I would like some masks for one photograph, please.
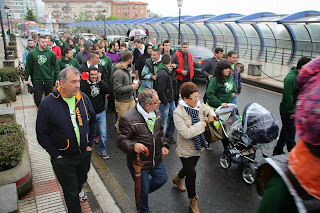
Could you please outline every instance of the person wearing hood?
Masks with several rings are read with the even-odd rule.
[[[165,136],[170,143],[175,143],[174,139],[173,138],[173,134],[175,130],[175,128],[173,120],[173,112],[175,109],[174,94],[172,78],[171,74],[172,70],[171,56],[167,54],[163,54],[165,55],[162,55],[161,62],[158,68],[158,71],[156,79],[154,86],[154,89],[158,92],[159,98],[161,102],[159,106],[159,110],[161,114],[161,119],[164,131]],[[169,118],[169,124],[167,121]]]
[[[53,38],[50,38],[48,42],[48,48],[54,52],[56,54],[57,60],[60,60],[62,56],[60,47],[58,47],[55,43]]]
[[[112,75],[113,94],[115,98],[115,105],[117,116],[117,120],[116,125],[118,130],[118,125],[120,117],[127,111],[132,107],[135,106],[134,94],[134,90],[138,90],[139,84],[137,83],[132,83],[132,79],[130,78],[130,74],[129,65],[131,65],[133,60],[133,55],[129,52],[125,52],[122,56],[122,61],[115,65],[115,69]]]
[[[176,53],[179,62],[179,66],[176,70],[177,74],[177,84],[178,90],[183,83],[186,82],[192,81],[194,74],[194,67],[193,60],[192,56],[188,51],[189,46],[187,42],[183,42],[181,45],[181,51]]]
[[[66,68],[67,67],[74,67],[78,69],[80,68],[80,66],[77,60],[73,58],[73,52],[71,48],[65,48],[63,54],[62,58],[57,62],[59,62],[60,70],[62,70]]]
[[[88,80],[81,80],[80,90],[88,96],[91,102],[93,107],[96,114],[97,124],[99,135],[99,155],[104,159],[110,159],[106,151],[107,145],[107,124],[106,119],[105,102],[105,98],[106,94],[111,94],[112,90],[110,86],[107,82],[101,80],[101,74],[96,67],[91,67],[89,70],[89,76]]]
[[[116,63],[119,62],[119,54],[118,49],[119,51],[119,46],[117,42],[111,42],[109,46],[109,51],[104,54],[109,57],[110,57],[110,60],[111,58],[112,63]]]
[[[151,58],[147,59],[144,67],[141,74],[143,79],[145,80],[145,84],[141,84],[142,88],[146,88],[153,89],[153,84],[156,79],[157,71],[158,71],[158,67],[161,61],[161,54],[159,50],[157,49],[153,49],[152,52]]]
[[[92,41],[89,40],[85,42],[85,46],[84,50],[79,52],[76,57],[76,58],[78,61],[80,65],[85,64],[88,60],[89,54],[93,48],[94,45]]]
[[[282,122],[282,126],[279,139],[276,146],[274,147],[273,154],[274,155],[284,154],[283,149],[285,144],[289,153],[295,145],[295,138],[296,132],[294,122],[295,112],[297,99],[299,94],[299,90],[296,86],[296,80],[300,70],[304,65],[308,63],[311,59],[307,57],[301,57],[298,62],[296,67],[292,67],[289,73],[284,80],[283,96],[280,105],[280,114]]]
[[[30,51],[34,49],[34,44],[33,40],[28,40],[28,44],[23,54],[23,58],[22,60],[24,65],[26,66],[27,56],[28,55]]]
[[[163,43],[163,49],[161,54],[169,54],[171,57],[171,65],[173,69],[171,73],[173,85],[174,94],[174,98],[176,105],[178,104],[179,94],[177,86],[177,76],[176,78],[177,73],[176,70],[179,66],[179,61],[177,56],[174,51],[171,50],[171,44],[169,40],[165,40]]]
[[[41,101],[43,93],[45,93],[45,96],[52,92],[54,82],[58,86],[59,84],[58,79],[58,75],[60,71],[59,64],[56,57],[55,53],[47,48],[47,40],[45,36],[39,36],[38,41],[38,47],[28,53],[26,64],[24,76],[24,84],[26,87],[29,82],[29,77],[30,75],[34,90],[34,101],[38,108]],[[54,69],[54,74],[53,72]]]
[[[151,45],[146,45],[144,50],[144,54],[138,57],[136,61],[135,68],[136,79],[140,81],[140,83],[145,85],[145,81],[142,76],[141,74],[144,66],[145,66],[146,62],[146,60],[150,58],[152,53],[152,49],[153,49]]]
[[[309,212],[320,212],[320,109],[320,56],[303,66],[298,75],[297,80],[297,87],[300,91],[295,112],[295,126],[297,130],[298,142],[288,154],[278,155],[271,158],[266,158],[261,162],[257,172],[257,190],[259,194],[264,196],[263,197],[256,213]]]

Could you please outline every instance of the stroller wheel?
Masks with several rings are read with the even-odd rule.
[[[220,159],[219,159],[221,167],[225,169],[228,169],[231,165],[231,160],[230,156],[224,153],[222,155],[221,153]]]
[[[249,167],[245,167],[242,172],[242,177],[244,181],[248,184],[250,184],[250,185],[254,183],[255,179],[254,171],[253,169]]]

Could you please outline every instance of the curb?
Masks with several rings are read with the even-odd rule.
[[[241,81],[244,83],[254,86],[268,90],[282,94],[283,92],[283,88],[273,85],[261,82],[260,82],[246,78],[243,78],[242,76]]]

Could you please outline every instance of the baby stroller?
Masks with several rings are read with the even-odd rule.
[[[231,166],[231,163],[237,163],[243,166],[242,177],[245,182],[249,184],[253,184],[255,180],[254,173],[254,169],[257,163],[255,160],[257,148],[258,150],[261,144],[269,143],[278,137],[279,127],[273,115],[273,114],[257,103],[250,103],[245,107],[242,118],[237,114],[236,105],[230,103],[228,108],[220,107],[216,109],[216,114],[218,115],[223,137],[225,138],[221,140],[225,143],[225,150],[220,157],[220,164],[222,168],[227,169]],[[268,156],[262,152],[263,158]],[[230,121],[234,121],[235,120],[230,126]],[[240,118],[237,120],[237,115]]]

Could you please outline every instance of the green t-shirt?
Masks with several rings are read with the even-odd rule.
[[[236,64],[231,64],[232,71],[233,69],[234,71],[235,65]]]
[[[75,101],[76,97],[74,96],[71,98],[63,98],[63,99],[68,105],[70,111],[70,115],[71,119],[74,129],[77,139],[77,141],[80,148],[80,133],[78,125],[76,121],[76,110],[75,112],[76,103]]]

